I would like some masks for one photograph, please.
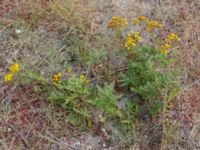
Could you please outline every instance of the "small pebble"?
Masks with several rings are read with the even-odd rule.
[[[17,29],[14,31],[18,34],[22,33],[22,30],[18,29]]]
[[[7,131],[10,132],[13,130],[10,128],[8,128]]]

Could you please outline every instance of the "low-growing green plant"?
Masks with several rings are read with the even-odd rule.
[[[81,75],[79,79],[77,76],[72,75],[72,76],[64,78],[63,80],[57,83],[53,83],[53,85],[49,91],[48,90],[49,95],[47,99],[51,102],[59,105],[65,109],[67,110],[67,118],[68,122],[74,125],[83,126],[81,125],[88,126],[92,126],[92,118],[91,107],[89,99],[89,89],[85,79],[81,78]]]
[[[139,16],[138,19],[133,19],[133,24],[136,25],[140,24],[142,27],[141,32],[131,31],[128,35],[124,45],[125,48],[122,50],[127,57],[128,61],[128,68],[126,72],[120,74],[120,81],[122,87],[128,87],[128,91],[136,95],[139,99],[133,97],[131,101],[127,103],[130,112],[135,118],[139,118],[143,115],[149,115],[152,117],[158,114],[162,110],[164,103],[164,99],[166,91],[170,96],[174,89],[178,89],[178,72],[175,68],[169,70],[170,65],[176,62],[175,52],[172,51],[171,47],[174,43],[174,41],[180,41],[180,38],[175,34],[171,34],[167,36],[166,40],[159,40],[165,44],[160,45],[160,43],[141,43],[142,39],[142,33],[145,34],[151,33],[151,35],[155,33],[153,32],[158,29],[163,27],[163,25],[156,21],[152,21],[147,18],[143,16]],[[170,53],[172,55],[167,55]],[[146,111],[143,110],[146,109]]]
[[[77,67],[69,67],[64,71],[58,72],[49,78],[35,71],[27,71],[16,63],[9,68],[9,72],[5,75],[4,80],[6,84],[14,78],[18,78],[18,81],[25,86],[30,85],[36,93],[41,95],[51,103],[61,106],[66,112],[66,119],[69,124],[83,128],[87,127],[92,128],[98,123],[105,125],[116,123],[116,128],[125,132],[131,131],[132,124],[145,116],[149,118],[157,115],[161,112],[165,112],[166,106],[180,91],[178,84],[178,72],[170,67],[176,60],[175,53],[170,49],[174,41],[178,41],[180,40],[178,36],[174,34],[169,35],[164,42],[160,39],[161,43],[141,43],[142,39],[142,33],[150,32],[152,34],[155,29],[163,26],[156,21],[149,20],[143,16],[138,16],[137,24],[141,24],[145,32],[141,32],[131,31],[125,39],[123,31],[127,24],[127,19],[118,16],[112,18],[108,27],[114,29],[120,34],[120,38],[123,43],[125,40],[124,47],[120,49],[120,55],[118,50],[114,51],[96,50],[89,47],[88,40],[83,40],[80,37],[74,41],[74,47],[76,47],[77,52],[71,52],[77,57],[76,61],[81,64]],[[124,63],[125,69],[123,68],[113,67],[116,62],[116,56],[123,58],[119,59]],[[103,73],[95,75],[91,70],[98,65],[102,66]],[[128,95],[134,95],[125,100],[123,101],[122,97]],[[84,71],[87,76],[79,73]],[[50,6],[54,9],[54,4]],[[57,15],[61,15],[59,10]],[[119,83],[114,79],[119,79]]]
[[[64,77],[61,72],[58,72],[58,73],[54,75],[52,79],[45,78],[44,76],[39,73],[35,72],[30,72],[26,73],[26,72],[21,70],[18,74],[18,79],[19,83],[25,86],[28,85],[32,85],[33,89],[33,91],[37,93],[46,97],[49,102],[56,104],[67,110],[67,121],[73,125],[85,127],[88,126],[92,127],[92,119],[91,106],[92,106],[89,98],[90,94],[88,83],[89,82],[84,75],[80,75],[80,78],[76,75],[71,74],[71,68],[67,68],[67,72]]]
[[[163,103],[163,94],[161,94],[170,88],[174,89],[173,88],[177,87],[177,82],[176,78],[177,76],[177,72],[175,71],[168,71],[164,70],[169,64],[174,62],[174,59],[167,56],[157,51],[155,47],[151,46],[144,46],[137,48],[134,52],[134,56],[131,57],[129,61],[128,67],[128,71],[125,73],[121,75],[121,86],[128,86],[131,92],[141,97],[140,102],[135,102],[135,105],[133,105],[133,109],[134,113],[138,116],[139,110],[141,104],[146,106],[150,115],[154,116],[162,109]]]
[[[92,102],[95,107],[100,110],[103,114],[107,114],[108,118],[111,117],[111,118],[114,117],[120,117],[122,116],[122,112],[119,109],[117,105],[118,102],[120,97],[115,94],[114,91],[114,84],[110,84],[112,85],[107,85],[103,87],[97,86],[97,95],[93,97]]]
[[[95,50],[90,50],[88,56],[88,62],[87,60],[88,65],[91,65],[100,64],[102,59],[103,58],[107,55],[107,51],[103,50],[97,50],[99,51]]]

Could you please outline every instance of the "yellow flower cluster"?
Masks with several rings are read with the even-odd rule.
[[[14,74],[18,72],[19,70],[19,65],[20,64],[17,63],[13,64],[13,65],[9,67],[9,70]]]
[[[163,27],[164,26],[160,23],[156,21],[150,20],[144,16],[138,16],[138,18],[137,19],[133,19],[132,22],[133,25],[138,25],[140,21],[141,22],[142,22],[146,24],[146,27],[145,27],[147,31],[152,32],[154,29]]]
[[[140,43],[141,37],[139,32],[131,31],[130,35],[129,33],[127,39],[125,43],[125,46],[127,49],[134,48],[137,44],[139,41]]]
[[[16,64],[11,65],[9,68],[10,73],[6,74],[4,77],[4,82],[8,82],[12,80],[15,74],[17,74],[19,71],[20,67],[18,63],[14,63]]]
[[[53,75],[53,84],[60,83],[61,83],[62,76],[63,76],[61,72],[56,73],[58,74]],[[89,81],[86,77],[85,75],[80,75],[79,78],[80,81],[84,83],[89,83]],[[72,73],[73,70],[72,67],[68,67],[67,69],[66,67],[66,72],[68,73]]]
[[[160,47],[160,53],[165,54],[166,54],[170,51],[168,50],[172,47],[167,43],[166,43]]]
[[[180,37],[179,39],[178,35],[171,33],[173,34],[170,34],[167,38],[167,40],[171,42],[172,41],[180,41]]]
[[[173,33],[167,36],[167,43],[166,43],[160,47],[160,53],[165,54],[166,54],[170,51],[169,50],[171,47],[169,43],[173,41],[180,41],[180,38],[177,36],[179,35],[177,35]]]
[[[13,79],[13,75],[14,74],[10,73],[4,76],[4,81],[7,82],[11,81]]]
[[[79,80],[80,78],[80,81],[87,83],[90,81],[88,80],[87,79],[84,75],[80,75]]]
[[[61,82],[62,74],[63,73],[59,72],[53,76],[53,83],[57,83]]]
[[[162,24],[156,21],[148,21],[147,23],[146,30],[150,32],[157,28],[161,28],[164,26]]]
[[[144,16],[138,16],[138,18],[137,19],[133,19],[132,22],[132,24],[136,26],[137,24],[138,26],[139,22],[148,22],[149,21],[148,18],[147,18]]]
[[[108,26],[109,28],[116,29],[120,29],[128,24],[127,18],[123,18],[119,16],[115,16],[109,21]]]

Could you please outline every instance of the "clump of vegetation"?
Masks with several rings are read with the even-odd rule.
[[[177,34],[171,34],[164,40],[159,39],[159,37],[151,43],[145,43],[142,37],[148,34],[156,36],[156,31],[164,26],[160,23],[154,20],[150,20],[144,16],[140,16],[136,19],[132,19],[132,25],[136,26],[140,25],[141,27],[140,31],[135,31],[131,30],[127,35],[124,29],[125,29],[128,24],[127,19],[119,16],[115,16],[109,21],[108,26],[110,29],[114,29],[117,34],[116,38],[120,38],[120,41],[124,46],[112,54],[103,50],[96,51],[90,50],[83,54],[82,52],[76,54],[82,64],[78,71],[74,71],[79,67],[68,67],[54,74],[50,78],[32,70],[27,72],[25,67],[20,69],[19,63],[14,64],[9,68],[10,72],[4,76],[4,80],[7,85],[14,77],[15,74],[17,74],[15,82],[17,81],[23,85],[32,85],[35,92],[39,94],[50,102],[58,105],[65,109],[67,113],[66,117],[68,123],[77,126],[81,129],[87,128],[91,129],[95,128],[96,124],[106,124],[111,121],[115,121],[123,128],[124,124],[131,126],[136,121],[142,121],[143,115],[146,115],[150,118],[149,119],[159,115],[166,106],[173,98],[178,93],[179,89],[178,74],[177,70],[170,70],[166,69],[176,61],[175,51],[172,48],[175,41],[181,41]],[[120,71],[111,67],[115,57],[121,57],[123,62],[128,65],[126,70]],[[122,97],[127,95],[134,95],[123,102],[124,108],[120,108],[119,104],[122,100]],[[98,66],[103,66],[102,69],[101,74],[95,74],[93,70]],[[47,13],[44,8],[41,8],[43,13]],[[49,8],[53,9],[54,5],[49,5]],[[59,11],[55,14],[60,15]],[[83,47],[79,45],[81,50]]]

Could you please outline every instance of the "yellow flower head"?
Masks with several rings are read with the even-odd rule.
[[[19,72],[19,64],[17,63],[14,64],[9,67],[9,70],[14,74],[18,72]]]
[[[59,72],[53,76],[53,82],[55,83],[59,83],[61,80],[62,74],[63,73]]]
[[[10,73],[4,76],[4,82],[8,82],[12,80],[13,79],[13,75],[14,74]]]
[[[79,80],[85,83],[89,83],[89,79],[88,81],[87,79],[84,75],[80,75],[79,79],[81,79]]]
[[[79,79],[82,81],[85,81],[86,79],[86,77],[84,75],[80,75]]]
[[[116,29],[120,29],[128,24],[127,19],[128,18],[123,18],[119,16],[115,16],[109,21],[108,26],[109,28]]]
[[[67,73],[72,73],[73,70],[72,67],[68,67],[66,70]]]
[[[162,54],[166,54],[165,55],[169,53],[169,50],[167,49],[160,49],[160,53]]]
[[[141,38],[141,36],[139,32],[131,31],[131,32],[128,36],[132,37],[132,39],[133,37],[136,43],[140,42]]]
[[[180,37],[179,39],[178,35],[171,33],[173,34],[170,34],[167,38],[168,41],[180,41]]]
[[[133,38],[128,36],[126,41],[125,46],[126,48],[131,47],[135,47],[136,45],[136,44]]]
[[[135,47],[137,44],[141,39],[140,33],[133,31],[131,31],[130,35],[129,33],[127,39],[125,43],[125,47],[129,49]]]
[[[162,24],[156,21],[148,21],[148,23],[146,27],[147,31],[151,32],[153,30],[157,28],[161,28],[164,26]]]
[[[149,21],[147,20],[149,19],[144,16],[138,16],[138,20],[143,21]]]
[[[161,47],[161,48],[170,49],[172,47],[167,43],[166,43],[162,46]]]
[[[160,53],[165,54],[166,54],[170,51],[168,50],[172,47],[167,43],[166,43],[160,47]]]

